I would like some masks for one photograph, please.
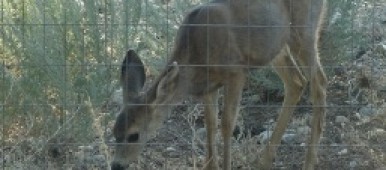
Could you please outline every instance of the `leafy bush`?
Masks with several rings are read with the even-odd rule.
[[[71,138],[84,139],[84,142],[92,138],[92,130],[90,125],[93,119],[92,115],[85,105],[85,101],[90,101],[94,107],[100,107],[117,87],[118,67],[125,53],[129,48],[134,49],[143,56],[146,64],[154,68],[165,63],[165,58],[171,46],[177,26],[186,10],[193,3],[179,2],[171,6],[166,6],[158,2],[151,3],[147,1],[137,0],[128,1],[124,0],[106,1],[99,0],[95,1],[77,0],[64,1],[60,0],[6,0],[2,1],[0,39],[1,47],[0,51],[1,61],[1,89],[0,96],[2,115],[2,125],[5,130],[4,138],[9,139],[13,133],[13,141],[29,136],[45,135],[47,137],[54,134],[59,129],[71,131]],[[150,74],[157,74],[156,69],[150,69]]]
[[[376,3],[381,3],[382,0],[369,1],[365,0],[343,0],[341,1],[329,0],[326,22],[323,34],[321,38],[322,40],[321,47],[322,59],[326,62],[325,66],[338,66],[335,64],[355,59],[361,51],[365,51],[372,47],[376,41],[378,41],[374,31],[374,27],[378,19],[374,14]]]

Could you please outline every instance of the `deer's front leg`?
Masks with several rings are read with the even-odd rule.
[[[242,91],[244,85],[245,79],[245,75],[243,74],[237,74],[233,75],[229,77],[226,84],[224,87],[224,110],[223,112],[221,125],[223,141],[224,141],[224,152],[223,169],[226,170],[231,170],[231,138],[233,134],[234,126],[235,126],[236,118],[238,114]]]
[[[209,94],[208,94],[203,98],[205,111],[204,109],[205,115],[205,124],[207,132],[207,154],[206,161],[204,167],[204,169],[209,170],[215,170],[219,169],[217,158],[216,140],[217,124],[218,104],[218,93],[216,90],[216,92]]]

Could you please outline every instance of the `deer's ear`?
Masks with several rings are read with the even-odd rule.
[[[143,88],[145,81],[146,78],[144,66],[141,60],[138,56],[133,50],[129,50],[126,54],[125,58],[122,63],[121,68],[121,77],[120,79],[123,92],[124,103],[126,103],[135,97],[138,96],[140,90]]]
[[[156,99],[157,97],[157,103],[161,103],[169,100],[172,95],[171,95],[176,88],[177,84],[175,83],[177,83],[176,79],[179,72],[179,68],[177,62],[173,62],[169,69],[167,70],[161,79],[157,87],[157,94]]]

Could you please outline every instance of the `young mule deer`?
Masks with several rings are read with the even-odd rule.
[[[128,51],[122,66],[122,75],[121,79],[125,104],[115,123],[114,134],[117,143],[115,156],[112,165],[112,169],[123,169],[131,160],[135,160],[151,133],[159,127],[168,110],[167,105],[176,103],[185,97],[192,96],[202,99],[204,106],[205,121],[207,132],[207,153],[205,169],[219,169],[215,138],[217,127],[218,101],[218,88],[224,88],[224,104],[221,125],[224,155],[222,169],[231,170],[231,138],[238,112],[242,92],[249,69],[256,68],[272,64],[285,86],[285,96],[281,111],[271,138],[256,166],[257,169],[270,169],[278,146],[285,130],[291,118],[296,105],[309,82],[310,88],[310,95],[313,106],[312,127],[303,169],[313,169],[317,161],[317,147],[323,128],[325,113],[327,80],[318,57],[318,41],[320,29],[326,4],[325,0],[215,0],[191,11],[185,18],[178,31],[173,52],[168,65],[146,93],[139,93],[143,86],[145,79],[143,64],[137,55],[132,51]]]

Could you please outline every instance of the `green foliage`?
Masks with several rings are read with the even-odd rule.
[[[117,86],[119,65],[127,49],[135,49],[143,58],[151,74],[157,74],[157,70],[163,65],[172,45],[177,26],[181,21],[183,16],[197,1],[176,2],[168,6],[161,4],[161,1],[123,0],[106,1],[98,0],[3,0],[1,8],[0,50],[1,62],[1,89],[0,93],[2,125],[5,130],[4,136],[10,137],[11,133],[17,133],[13,140],[22,139],[27,136],[38,136],[43,134],[49,137],[61,130],[64,134],[68,131],[72,138],[86,142],[93,137],[91,126],[93,118],[90,109],[84,103],[90,101],[93,107],[100,108],[108,99]],[[9,129],[18,124],[14,132]]]
[[[278,93],[284,93],[284,87],[282,81],[273,69],[269,67],[265,67],[258,70],[252,71],[249,76],[250,76],[249,89],[252,92],[256,94],[261,95],[260,97],[265,94],[261,94],[262,90],[263,90],[270,96],[265,96],[268,97],[273,97]],[[274,99],[275,102],[278,99]]]
[[[321,49],[322,59],[327,63],[324,65],[335,66],[339,63],[355,59],[355,57],[359,51],[368,49],[374,45],[374,25],[377,19],[374,15],[374,4],[382,0],[369,1],[365,0],[342,0],[338,1],[334,0],[329,0],[329,9],[328,11],[323,34],[321,38],[322,40]]]

